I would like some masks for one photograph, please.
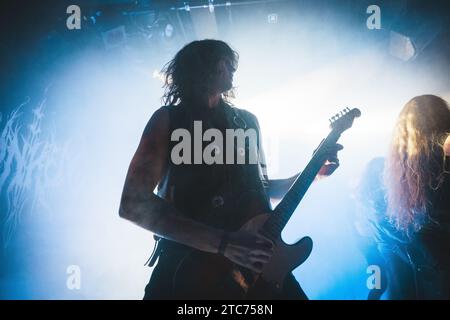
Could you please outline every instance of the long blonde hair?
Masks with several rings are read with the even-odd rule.
[[[438,189],[444,179],[445,165],[445,155],[443,149],[444,142],[450,131],[450,109],[448,103],[441,98],[433,95],[421,95],[413,98],[405,105],[399,115],[392,138],[386,163],[384,175],[387,192],[387,205],[388,215],[398,229],[404,231],[408,234],[412,231],[417,231],[426,223],[433,223],[433,218],[429,212],[432,190]]]

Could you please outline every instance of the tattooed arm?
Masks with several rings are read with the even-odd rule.
[[[169,119],[167,110],[161,109],[155,112],[147,124],[136,152],[130,163],[122,195],[119,212],[120,216],[164,238],[183,243],[203,251],[216,252],[222,235],[221,231],[182,217],[178,214],[176,209],[168,202],[154,194],[153,191],[164,175],[168,161],[168,135]]]
[[[153,191],[165,173],[169,158],[168,142],[169,138],[169,118],[168,111],[162,108],[155,112],[146,127],[137,150],[130,164],[126,178],[121,200],[119,212],[120,216],[164,238],[175,241],[206,252],[217,253],[223,236],[225,234],[223,230],[216,229],[184,217],[168,202],[154,194]],[[224,255],[234,262],[259,272],[262,267],[261,263],[267,261],[271,254],[270,243],[259,235],[249,233],[244,230],[227,234],[227,245]]]

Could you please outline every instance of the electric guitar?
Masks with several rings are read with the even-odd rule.
[[[330,118],[330,126],[331,130],[327,137],[323,139],[305,168],[295,181],[287,193],[271,213],[258,214],[267,211],[267,203],[262,203],[260,199],[251,193],[243,195],[232,210],[238,210],[244,215],[252,217],[238,229],[259,233],[272,240],[275,245],[273,256],[264,266],[262,272],[258,274],[246,268],[240,266],[220,255],[193,250],[184,257],[179,264],[173,280],[173,289],[180,297],[196,299],[276,299],[283,289],[283,284],[286,276],[305,261],[309,256],[312,250],[313,245],[311,237],[304,237],[293,245],[287,245],[281,238],[281,233],[326,160],[325,150],[329,147],[334,146],[343,132],[351,127],[355,118],[362,114],[358,108],[351,109],[347,108]],[[248,214],[253,212],[253,216]]]

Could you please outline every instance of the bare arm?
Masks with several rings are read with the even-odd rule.
[[[122,195],[119,212],[120,216],[164,238],[185,244],[200,250],[210,252],[217,252],[223,232],[192,220],[182,217],[172,204],[152,193],[164,175],[168,161],[168,143],[169,119],[167,110],[159,109],[154,114],[147,124],[136,152],[133,157],[128,170]]]
[[[214,253],[218,252],[222,239],[227,239],[227,246],[223,253],[229,260],[256,271],[261,271],[263,263],[267,262],[272,254],[271,243],[258,234],[251,234],[246,231],[239,231],[228,233],[184,217],[176,209],[172,204],[154,194],[153,191],[162,178],[166,171],[169,158],[169,116],[167,110],[159,109],[154,114],[146,126],[139,145],[129,167],[122,195],[119,212],[120,216],[164,238],[181,243],[199,250]],[[227,237],[223,237],[226,233]]]

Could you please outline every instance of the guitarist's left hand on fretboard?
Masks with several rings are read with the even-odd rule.
[[[325,149],[322,153],[325,160],[324,164],[323,165],[319,171],[316,177],[316,180],[329,176],[339,167],[339,160],[337,155],[338,151],[342,150],[343,146],[340,144],[336,143],[335,145]]]

